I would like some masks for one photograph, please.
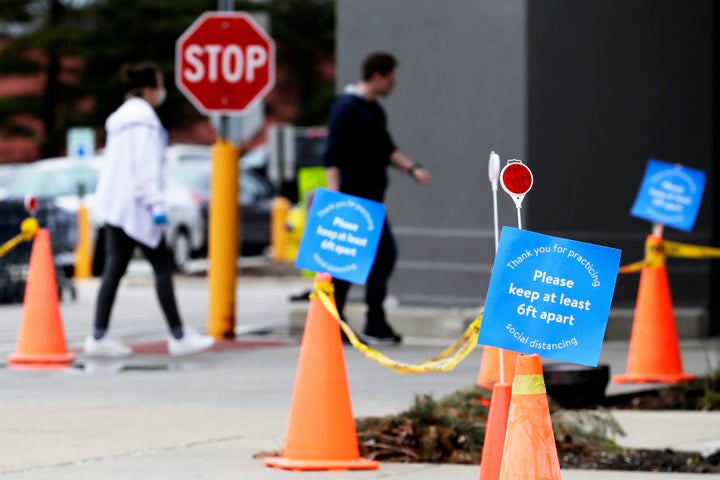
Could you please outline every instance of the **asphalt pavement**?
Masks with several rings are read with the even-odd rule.
[[[135,262],[121,285],[113,313],[111,332],[134,347],[135,355],[123,361],[93,361],[80,354],[81,344],[91,325],[98,280],[76,281],[77,299],[65,299],[60,306],[67,346],[78,355],[72,367],[60,370],[32,370],[0,368],[0,477],[10,480],[161,479],[363,479],[395,478],[399,479],[478,478],[480,466],[381,463],[379,470],[344,472],[295,472],[267,468],[260,456],[283,449],[301,339],[290,320],[306,307],[289,298],[311,287],[312,280],[298,275],[269,276],[253,274],[264,259],[242,259],[236,297],[236,341],[205,353],[181,359],[167,357],[164,346],[165,328],[148,270],[142,262]],[[417,394],[443,395],[475,384],[482,352],[478,347],[451,373],[400,375],[367,360],[350,346],[344,347],[354,417],[394,414],[409,407]],[[720,412],[612,412],[627,434],[616,440],[623,446],[646,448],[671,448],[708,454],[720,449]],[[382,349],[390,357],[415,364],[433,357],[463,329],[461,314],[446,315],[438,332],[429,334],[427,327],[413,329],[412,316],[442,314],[440,310],[402,308],[390,300],[389,316],[405,336],[404,345]],[[203,274],[175,277],[179,308],[186,323],[204,331],[207,325],[208,279]],[[683,339],[680,344],[686,373],[705,374],[719,367],[720,347],[715,339]],[[720,478],[715,475],[563,470],[564,479],[675,479]],[[0,364],[16,347],[16,339],[23,316],[22,305],[0,305]],[[604,343],[600,362],[609,365],[612,374],[624,372],[628,346],[627,340],[612,340]],[[649,386],[608,384],[607,395]]]

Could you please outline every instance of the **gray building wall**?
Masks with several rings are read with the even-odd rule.
[[[713,228],[713,97],[713,29],[711,0],[540,0],[338,0],[337,89],[358,79],[361,59],[372,50],[392,51],[400,60],[394,93],[383,102],[388,112],[391,131],[401,149],[433,172],[432,184],[421,188],[400,173],[393,174],[387,204],[401,252],[390,288],[402,303],[459,306],[473,306],[483,304],[494,254],[492,193],[486,172],[490,150],[499,152],[503,166],[509,157],[522,159],[533,171],[536,183],[524,203],[524,227],[539,232],[623,249],[622,264],[641,259],[650,224],[629,215],[648,157],[706,170],[709,180],[696,227],[690,235],[666,229],[668,239],[709,245]],[[675,302],[706,305],[709,293],[709,261],[672,259],[668,265]],[[614,303],[634,304],[638,275],[620,275]],[[501,225],[517,226],[515,207],[502,189],[498,194]]]
[[[400,252],[390,291],[403,303],[463,306],[477,306],[484,302],[494,251],[492,194],[488,177],[488,160],[491,150],[495,150],[504,162],[509,158],[524,158],[526,110],[525,2],[517,0],[454,0],[450,2],[431,0],[338,0],[337,47],[338,91],[346,84],[359,80],[361,61],[367,53],[377,50],[391,51],[399,60],[395,91],[383,102],[388,113],[391,132],[399,147],[414,160],[427,166],[432,174],[432,183],[420,187],[403,173],[393,171],[387,198],[388,215],[393,226]],[[515,226],[515,209],[506,193],[499,192],[500,218]]]
[[[528,207],[528,228],[553,235],[616,247],[623,251],[622,264],[642,259],[644,240],[651,230],[651,223],[629,215],[649,157],[706,171],[708,179],[698,219],[691,233],[665,228],[667,239],[702,245],[710,245],[713,223],[713,21],[711,0],[613,0],[591,1],[545,0],[529,3],[528,24],[528,158],[538,179]],[[667,263],[675,305],[707,305],[710,261],[670,258]],[[639,275],[619,275],[614,304],[635,304]]]

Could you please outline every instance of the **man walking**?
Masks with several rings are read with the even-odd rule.
[[[398,63],[390,53],[377,52],[369,55],[362,64],[362,80],[355,84],[347,86],[332,107],[328,128],[328,140],[324,158],[329,189],[377,201],[382,203],[388,183],[387,168],[391,166],[405,172],[419,184],[427,184],[430,180],[430,173],[419,164],[415,163],[397,148],[388,132],[386,113],[376,98],[388,96],[394,88],[394,72]],[[396,261],[397,249],[390,225],[386,218],[383,227],[374,262],[365,286],[365,300],[367,305],[366,322],[361,338],[368,344],[383,345],[397,345],[403,338],[388,324],[383,305],[387,292],[387,285]],[[334,279],[336,305],[342,317],[350,286],[349,282]]]

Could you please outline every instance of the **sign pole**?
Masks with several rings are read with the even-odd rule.
[[[494,239],[495,253],[497,253],[499,242],[499,231],[498,208],[498,181],[500,170],[500,160],[499,156],[496,152],[492,151],[491,152],[488,165],[488,174],[492,189],[493,195],[494,232]],[[504,361],[503,363],[504,355],[503,349],[498,349],[499,361],[498,360],[499,368],[500,383],[504,384],[505,382]]]
[[[521,210],[522,202],[526,193],[531,189],[533,182],[533,175],[529,168],[523,164],[521,160],[514,159],[510,159],[500,173],[502,187],[511,197],[516,205],[518,229],[522,229]]]
[[[231,339],[235,337],[235,301],[237,274],[239,204],[238,206],[239,151],[230,141],[220,137],[212,147],[211,197],[209,217],[209,239],[208,244],[209,272],[209,296],[208,333],[216,339]]]
[[[663,236],[664,229],[664,225],[661,223],[657,222],[653,222],[652,225],[652,234],[656,236],[661,237]]]
[[[518,222],[518,229],[522,229],[521,214],[521,205],[525,195],[532,187],[533,177],[530,169],[519,160],[511,159],[501,171],[499,175],[501,184],[503,188],[511,197],[516,205]],[[493,151],[490,158],[490,165],[489,169],[491,180],[499,168],[499,157]],[[499,350],[500,358],[500,382],[504,384],[504,366],[502,349]],[[498,247],[498,236],[496,231],[496,254]],[[496,190],[496,182],[493,182],[493,189]],[[498,163],[497,169],[493,164]]]
[[[229,127],[229,120],[228,115],[223,113],[219,118],[219,136],[221,140],[225,140],[230,138]],[[234,11],[234,0],[218,0],[218,11],[222,12],[225,11]]]
[[[234,0],[218,0],[219,11],[203,13],[177,40],[175,69],[177,86],[199,111],[207,115],[218,114],[220,121],[217,140],[212,147],[208,245],[209,270],[208,275],[209,290],[208,333],[218,339],[235,337],[235,306],[239,237],[239,207],[238,196],[239,174],[239,149],[232,144],[228,114],[241,114],[253,106],[273,88],[275,80],[275,44],[264,30],[245,12],[232,12]]]
[[[500,159],[498,154],[492,151],[490,155],[488,167],[488,174],[493,193],[494,230],[495,250],[497,252],[499,241],[499,232],[498,209],[498,181],[500,170]]]
[[[238,162],[240,152],[234,147],[229,139],[229,120],[227,114],[221,112],[220,121],[219,136],[212,148],[211,195],[208,230],[209,288],[208,334],[217,339],[235,339],[237,266],[239,229],[238,224],[239,213],[238,196],[239,173]],[[218,11],[231,11],[233,7],[233,0],[218,0]]]

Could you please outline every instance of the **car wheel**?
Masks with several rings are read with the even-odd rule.
[[[173,258],[176,269],[183,271],[187,270],[192,251],[191,242],[188,233],[180,230],[174,238],[172,244]]]

